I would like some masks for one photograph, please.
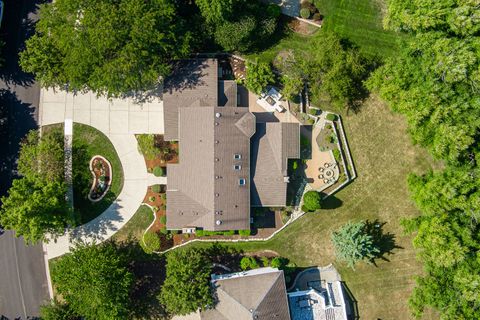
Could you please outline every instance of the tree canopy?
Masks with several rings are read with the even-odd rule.
[[[46,130],[41,138],[37,131],[31,131],[21,145],[18,164],[18,173],[22,176],[14,180],[7,196],[2,197],[2,206],[0,210],[0,224],[9,229],[15,230],[17,236],[22,236],[29,242],[34,243],[40,240],[48,241],[48,233],[54,237],[64,233],[65,228],[70,224],[74,223],[74,219],[65,199],[66,191],[66,185],[64,181],[64,161],[63,136],[60,132],[53,130]]]
[[[308,82],[311,94],[311,100],[315,102],[329,103],[336,108],[351,107],[358,101],[362,99],[366,92],[363,82],[369,74],[372,61],[363,56],[358,49],[332,32],[322,30],[311,43],[311,47],[308,52],[291,50],[286,57],[279,57],[275,62],[276,67],[282,72],[285,94],[290,97],[299,93],[303,87],[303,82]]]
[[[67,303],[71,312],[82,316],[86,319],[120,319],[128,317],[129,307],[129,296],[133,283],[133,274],[127,269],[128,263],[125,257],[117,248],[113,242],[107,242],[100,245],[94,245],[77,244],[70,253],[64,256],[53,264],[52,271],[52,279],[55,284],[55,288]]]
[[[115,96],[149,89],[158,83],[159,79],[170,74],[170,60],[185,57],[189,52],[191,37],[180,17],[176,15],[175,6],[168,0],[137,1],[133,0],[60,0],[40,6],[40,19],[35,28],[35,33],[26,43],[26,49],[20,55],[20,65],[27,72],[31,72],[42,85],[48,87],[63,87],[67,85],[70,90],[80,90],[89,89],[101,94]]]
[[[255,61],[257,62],[246,62],[246,78],[244,82],[245,86],[251,91],[257,94],[259,94],[266,89],[267,85],[274,83],[275,78],[270,66],[268,64]]]
[[[331,237],[335,250],[336,257],[340,260],[344,261],[352,268],[354,268],[355,264],[360,261],[365,260],[369,261],[375,258],[380,253],[380,249],[375,242],[372,235],[367,232],[366,223],[364,220],[356,223],[348,222],[337,231],[332,233],[332,237]]]
[[[376,91],[391,105],[392,109],[406,116],[410,133],[414,141],[427,148],[434,157],[444,162],[444,168],[421,176],[411,175],[407,181],[414,201],[422,213],[419,217],[403,221],[406,231],[416,232],[413,243],[424,266],[425,274],[417,279],[417,285],[410,299],[413,313],[420,317],[426,307],[432,307],[439,311],[442,319],[480,319],[480,261],[479,257],[480,241],[480,205],[478,185],[479,177],[478,161],[479,155],[478,139],[480,131],[480,97],[478,93],[480,82],[480,25],[478,21],[478,2],[457,0],[421,1],[390,0],[384,25],[391,29],[411,33],[399,54],[386,60],[384,65],[377,69],[367,83],[368,87]]]
[[[160,302],[165,306],[167,312],[171,314],[184,315],[213,305],[213,298],[209,282],[212,269],[212,265],[207,253],[204,249],[184,249],[171,251],[167,254],[166,273],[166,278],[161,290],[159,297]]]

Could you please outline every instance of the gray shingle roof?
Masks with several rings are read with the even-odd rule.
[[[229,320],[269,320],[273,319],[278,320],[290,320],[289,310],[283,271],[272,269],[272,271],[252,275],[240,276],[219,280],[213,282],[215,288],[217,303],[214,310],[217,315],[217,319],[222,319],[218,314]],[[210,319],[208,311],[201,313],[201,319]]]
[[[165,81],[163,97],[164,106],[165,140],[178,140],[178,109],[191,106],[200,107],[213,107],[218,105],[218,67],[217,60],[213,59],[194,59],[179,61],[173,68],[172,76],[168,77]]]
[[[216,107],[217,91],[214,99],[209,100],[210,105],[203,105],[208,100],[203,100],[205,93],[211,99],[211,92],[202,84],[197,92],[194,86],[185,90],[178,88],[171,89],[167,85],[167,92],[172,92],[164,97],[164,110],[171,110],[165,114],[166,131],[165,135],[179,140],[179,164],[168,165],[167,214],[167,229],[179,229],[185,227],[197,227],[209,230],[231,230],[250,229],[250,137],[255,133],[255,117],[249,113],[248,108],[236,107]],[[210,83],[217,90],[217,79],[210,76],[217,67],[216,59],[204,62],[210,65],[201,70],[210,70],[196,81],[200,83]],[[189,72],[199,66],[204,66],[204,63],[187,62],[188,67],[176,72]],[[236,83],[230,83],[230,90],[236,90]],[[237,153],[241,159],[234,159]],[[236,93],[229,94],[236,97]],[[166,129],[171,126],[170,132]],[[178,73],[175,77],[181,77]]]
[[[256,132],[252,139],[252,157],[251,174],[252,178],[251,199],[252,206],[286,206],[286,198],[287,184],[283,178],[287,176],[288,170],[288,159],[295,159],[300,157],[299,124],[295,123],[287,123],[274,122],[270,123],[257,123],[256,128]]]

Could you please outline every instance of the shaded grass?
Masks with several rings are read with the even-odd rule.
[[[73,130],[73,177],[74,199],[74,210],[81,224],[88,222],[96,217],[109,207],[112,202],[117,198],[123,187],[123,171],[120,160],[113,146],[108,137],[93,127],[84,124],[74,123]],[[88,195],[93,179],[89,169],[89,162],[94,155],[100,155],[106,158],[110,163],[112,167],[112,182],[109,190],[104,198],[100,202],[93,203],[88,199]]]
[[[328,201],[336,201],[342,205],[326,205],[327,209],[307,214],[282,231],[273,239],[267,242],[231,243],[226,244],[246,251],[273,250],[295,262],[299,267],[324,266],[334,262],[357,301],[361,319],[412,319],[407,303],[408,298],[414,285],[414,276],[422,273],[422,265],[416,259],[410,236],[404,236],[400,222],[401,218],[416,216],[418,212],[410,199],[406,184],[406,177],[411,172],[423,173],[434,165],[427,153],[419,147],[413,146],[408,136],[404,119],[394,114],[376,98],[372,97],[366,101],[358,114],[343,115],[344,125],[358,174],[358,178]],[[396,249],[385,258],[391,261],[377,260],[376,266],[361,262],[354,271],[342,264],[336,262],[330,237],[331,233],[350,220],[358,221],[362,219],[384,223],[383,232],[394,235]],[[436,319],[427,314],[425,318]],[[207,246],[202,243],[194,246]]]
[[[128,240],[135,240],[140,242],[144,232],[151,223],[153,219],[152,211],[149,207],[145,205],[141,205],[130,220],[117,232],[114,234],[113,239],[117,242],[122,242]]]

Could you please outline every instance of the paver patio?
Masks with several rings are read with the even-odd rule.
[[[122,99],[107,99],[102,97],[98,98],[92,92],[76,94],[50,89],[41,89],[39,122],[41,126],[58,123],[62,123],[67,119],[94,127],[104,133],[111,141],[120,159],[124,173],[124,183],[122,191],[114,202],[101,215],[89,222],[72,230],[68,230],[66,234],[46,244],[48,258],[55,258],[68,252],[74,241],[79,240],[90,242],[94,241],[99,242],[106,240],[127,223],[141,204],[149,185],[158,184],[166,184],[166,177],[156,177],[148,173],[143,156],[138,152],[135,134],[147,133],[164,134],[163,103],[159,97],[143,104],[135,103],[132,98]]]

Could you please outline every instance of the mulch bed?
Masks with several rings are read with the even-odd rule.
[[[151,228],[150,227],[150,231],[157,232],[161,230],[165,225],[160,222],[160,217],[166,215],[166,211],[161,209],[162,205],[166,205],[166,200],[162,199],[161,195],[166,193],[157,193],[153,192],[151,187],[148,187],[148,189],[144,199],[143,202],[153,207],[158,207],[159,209],[155,214],[155,221]],[[154,197],[155,199],[154,201],[150,201],[149,197]],[[160,190],[163,191],[165,190]]]
[[[288,27],[293,31],[300,34],[305,35],[310,35],[314,33],[318,30],[318,27],[316,27],[305,22],[295,19],[293,19],[288,22]],[[320,24],[322,23],[321,19],[320,21],[314,21],[315,23]]]
[[[178,163],[179,159],[178,150],[179,152],[179,146],[177,142],[164,141],[164,135],[155,135],[155,145],[161,149],[168,148],[174,151],[167,154],[162,153],[153,159],[145,159],[145,161],[147,168],[153,168],[157,166],[166,167],[170,163]]]

